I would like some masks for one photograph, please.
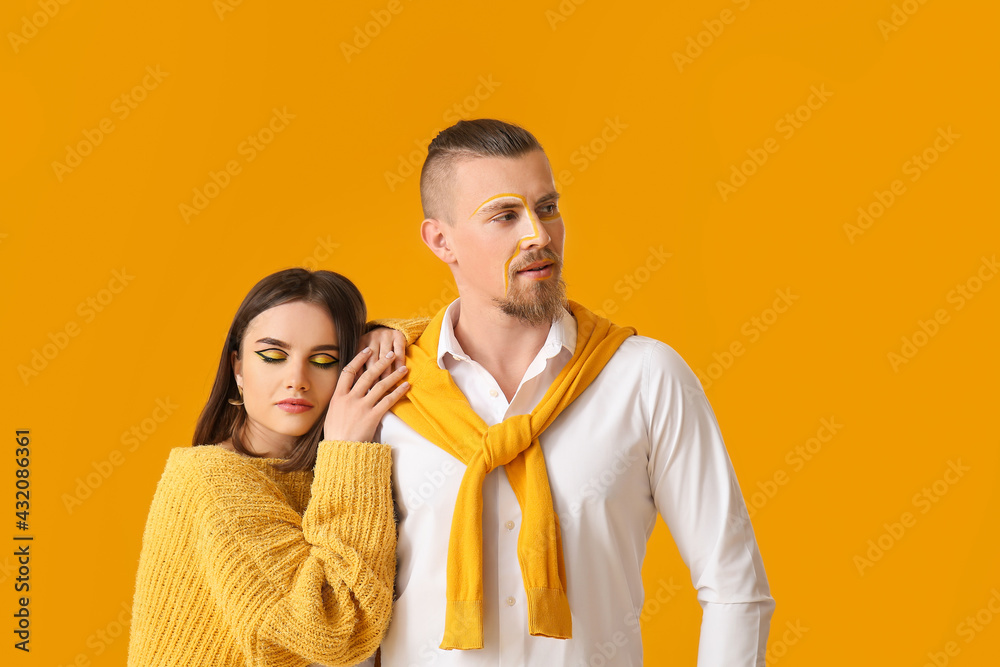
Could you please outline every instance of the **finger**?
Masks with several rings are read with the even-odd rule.
[[[393,366],[400,364],[395,353],[387,345],[383,347],[385,354],[370,371],[373,373],[372,380],[372,387],[369,387],[368,392],[371,392],[376,383],[392,377],[393,373]]]
[[[405,339],[401,333],[397,331],[393,331],[392,341],[386,341],[387,354],[391,351],[394,358],[392,364],[384,370],[379,379],[382,380],[390,378],[394,372],[402,368],[405,362]]]
[[[375,364],[385,353],[378,339],[374,339],[368,344],[372,352],[366,360],[364,366],[365,370],[370,370]]]
[[[386,355],[378,360],[372,368],[367,370],[357,378],[352,391],[360,392],[360,396],[366,395],[370,389],[391,363],[394,356],[391,351]]]
[[[374,410],[380,418],[409,390],[410,386],[409,382],[403,382],[393,391],[383,398],[375,405]]]
[[[382,359],[387,356],[391,352],[393,352],[391,345],[388,341],[382,340],[379,344],[378,356],[376,360],[373,354],[373,368],[377,361]]]
[[[402,333],[397,331],[394,335],[392,348],[397,360],[395,366],[397,370],[402,367],[405,362],[405,347],[406,341]]]
[[[401,368],[391,371],[387,368],[382,377],[371,389],[367,395],[371,400],[371,404],[373,405],[383,398],[392,388],[406,376],[408,370],[405,366]]]
[[[365,360],[364,367],[365,372],[370,369],[374,363],[373,360],[377,358],[378,350],[376,349],[373,354],[369,355],[369,357]]]
[[[358,375],[363,367],[365,361],[371,354],[371,349],[366,347],[345,366],[341,370],[335,391],[335,395],[343,395],[349,392],[354,385]]]

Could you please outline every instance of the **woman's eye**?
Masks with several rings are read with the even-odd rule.
[[[254,352],[264,361],[270,363],[279,362],[287,359],[287,355],[280,350],[274,349],[268,349]]]
[[[328,354],[320,354],[314,356],[310,359],[312,363],[320,367],[330,367],[339,363],[338,359]]]

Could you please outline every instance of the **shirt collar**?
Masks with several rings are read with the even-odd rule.
[[[562,349],[567,349],[571,358],[575,351],[577,335],[577,322],[568,310],[563,310],[561,316],[552,323],[546,339],[538,355],[547,360],[559,354]],[[470,357],[465,353],[455,335],[454,326],[457,321],[460,311],[460,298],[453,301],[446,310],[440,331],[437,358],[438,367],[446,371],[444,360],[446,353],[459,361],[471,361]]]

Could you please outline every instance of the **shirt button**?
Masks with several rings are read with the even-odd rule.
[[[515,602],[515,598],[513,597],[507,597],[506,602],[507,606],[514,606]]]
[[[491,397],[495,398],[498,397],[499,394],[498,393],[495,389],[491,389],[489,393]]]
[[[508,531],[512,531],[514,529],[515,525],[513,521],[509,520],[505,523],[505,526]]]

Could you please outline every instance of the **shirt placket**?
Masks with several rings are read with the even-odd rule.
[[[500,467],[487,476],[483,489],[483,533],[484,565],[493,560],[495,577],[484,571],[484,629],[495,627],[498,634],[495,664],[506,667],[522,666],[532,659],[528,654],[528,617],[527,598],[517,552],[517,546],[522,520],[521,508],[507,477],[505,468]],[[530,365],[509,403],[495,379],[479,364],[458,350],[449,351],[451,358],[460,363],[452,371],[458,385],[464,390],[474,409],[490,427],[511,416],[530,412],[548,387],[539,387],[539,376],[545,372],[551,361],[564,347],[559,339],[549,339]]]
[[[499,622],[500,640],[499,665],[512,667],[526,664],[524,652],[525,643],[523,639],[527,633],[527,601],[517,553],[517,544],[521,523],[521,510],[504,469],[500,469],[497,487],[498,519],[495,529],[497,533],[497,560],[498,564],[497,597],[499,604]]]
[[[484,493],[484,503],[491,494],[496,502],[496,512],[484,512],[484,521],[491,517],[493,525],[484,525],[484,534],[491,531],[495,539],[486,541],[484,548],[493,541],[497,566],[495,600],[499,634],[498,666],[519,666],[524,664],[524,642],[510,640],[527,632],[527,615],[526,598],[517,555],[517,543],[521,520],[521,510],[503,467],[495,471],[495,494]],[[476,370],[486,403],[489,407],[489,426],[498,423],[506,417],[510,406],[495,379],[480,365],[472,362]]]

